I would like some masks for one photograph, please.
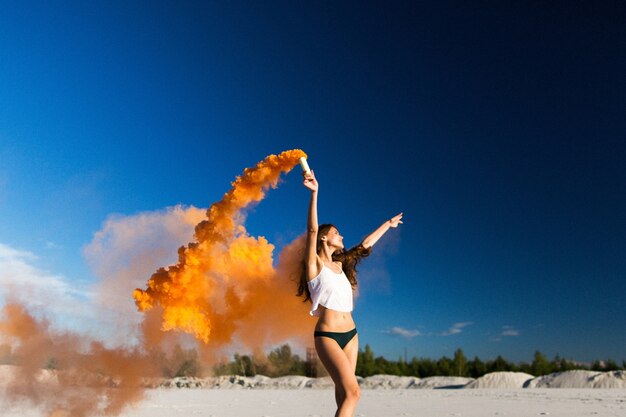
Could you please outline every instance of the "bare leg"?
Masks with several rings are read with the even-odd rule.
[[[353,373],[355,373],[356,369],[358,353],[358,333],[344,348],[343,350],[348,358],[350,362],[352,367]]]
[[[342,350],[337,343],[333,339],[325,337],[315,337],[315,346],[319,357],[335,384],[336,399],[338,403],[338,409],[334,417],[353,417],[360,395],[360,390],[354,372],[354,367],[346,352]],[[357,345],[358,351],[358,340],[355,344],[354,339],[344,348],[347,349],[352,345]]]
[[[352,368],[352,372],[355,373],[356,369],[357,360],[358,354],[358,333],[343,349],[350,363]],[[335,396],[338,409],[344,400],[345,396],[339,386],[336,385],[335,390]]]
[[[343,393],[338,385],[336,385],[335,388],[335,396],[337,408],[339,408],[343,402],[345,398],[345,397],[343,394]]]

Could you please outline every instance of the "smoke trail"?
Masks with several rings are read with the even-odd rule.
[[[106,337],[107,342],[113,344],[132,344],[139,336],[137,329],[145,318],[144,314],[138,312],[133,299],[128,296],[137,288],[144,285],[147,278],[162,264],[175,262],[177,250],[180,246],[192,240],[194,227],[205,218],[206,208],[187,207],[179,205],[149,212],[142,212],[127,216],[114,215],[107,218],[100,231],[94,234],[91,243],[84,248],[84,255],[91,269],[100,279],[91,289],[93,306],[97,310],[98,319],[102,326],[99,333]],[[153,334],[161,333],[159,321]]]
[[[8,399],[20,404],[24,399],[33,403],[49,416],[64,416],[81,417],[98,414],[117,415],[129,404],[139,401],[143,398],[142,377],[158,375],[153,361],[139,349],[106,348],[103,344],[73,333],[58,334],[50,330],[48,321],[35,319],[24,307],[14,302],[9,302],[4,306],[0,320],[0,335],[11,343],[14,349],[12,355],[14,365],[5,390]]]
[[[82,417],[92,415],[118,415],[127,406],[141,400],[144,394],[144,377],[161,377],[165,362],[172,360],[167,351],[180,341],[182,334],[163,330],[183,330],[199,339],[203,365],[214,363],[222,352],[237,342],[258,351],[269,344],[294,339],[303,341],[310,336],[314,322],[308,318],[307,306],[294,296],[295,288],[292,279],[298,274],[304,243],[302,236],[285,247],[280,254],[277,268],[273,266],[273,245],[264,238],[250,236],[243,225],[245,208],[263,199],[268,189],[277,186],[281,173],[290,171],[305,154],[297,149],[268,157],[253,168],[246,169],[220,201],[208,208],[205,219],[195,226],[195,242],[180,248],[176,265],[160,269],[152,275],[145,290],[134,290],[134,300],[144,316],[140,325],[132,319],[116,329],[127,340],[134,328],[133,347],[110,347],[85,335],[70,332],[62,333],[54,331],[46,320],[36,318],[21,301],[7,302],[0,314],[0,348],[8,346],[11,365],[0,365],[0,390],[11,404],[33,403],[49,417]],[[102,302],[113,311],[129,314],[126,306],[115,301],[129,292],[129,277],[155,259],[162,259],[163,252],[146,243],[158,236],[180,238],[199,217],[196,209],[183,210],[177,208],[163,213],[134,219],[109,221],[87,249],[86,254],[92,258],[107,254],[96,268],[106,284],[98,286]],[[169,232],[163,233],[157,227],[165,227]]]
[[[255,346],[288,337],[303,337],[308,331],[306,308],[294,295],[294,285],[289,279],[297,270],[298,265],[292,259],[298,258],[296,247],[302,243],[295,242],[283,252],[293,255],[281,257],[281,263],[275,271],[272,261],[274,246],[263,237],[251,237],[243,225],[244,216],[242,212],[246,207],[263,199],[267,190],[277,186],[281,173],[290,171],[306,153],[300,150],[290,150],[277,155],[270,155],[253,168],[248,168],[232,183],[232,187],[219,202],[213,204],[207,211],[207,219],[200,222],[195,229],[195,241],[178,250],[179,259],[176,265],[158,269],[150,278],[146,290],[136,289],[133,296],[140,311],[146,311],[158,304],[162,309],[162,330],[177,330],[188,332],[204,342],[209,350],[231,343],[235,338],[249,346]]]

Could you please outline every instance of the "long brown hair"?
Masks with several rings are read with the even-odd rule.
[[[348,250],[342,249],[333,253],[332,260],[341,262],[343,271],[346,275],[353,289],[357,288],[357,272],[356,267],[362,258],[369,256],[371,252],[371,248],[365,248],[360,244]],[[297,296],[304,296],[304,302],[309,301],[311,296],[308,286],[307,273],[307,266],[303,258]],[[329,231],[333,228],[337,229],[333,224],[321,224],[318,228],[316,247],[316,253],[319,253],[322,247],[322,242],[321,238],[327,235]]]

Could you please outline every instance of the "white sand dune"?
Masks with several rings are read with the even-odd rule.
[[[376,375],[359,380],[360,388],[369,389],[403,389],[411,387],[420,382],[420,378],[413,377],[386,375]]]
[[[527,384],[526,388],[626,388],[626,371],[617,371],[603,372],[579,370],[571,370],[573,371],[560,372],[538,377],[532,380]]]
[[[388,375],[377,375],[365,378],[356,377],[362,389],[445,389],[464,388],[475,389],[479,388],[492,389],[537,388],[626,388],[626,371],[601,372],[589,371],[568,371],[539,377],[520,372],[496,372],[485,375],[477,379],[460,377],[443,377],[439,376],[423,378]],[[163,380],[155,386],[170,388],[254,389],[325,389],[333,387],[333,382],[329,377],[319,378],[309,378],[302,376],[288,376],[277,378],[270,378],[260,375],[252,377],[234,376],[226,376],[202,378],[176,378],[169,380]],[[145,384],[151,388],[156,385]]]
[[[313,378],[311,382],[310,380],[307,384],[307,388],[321,389],[325,389],[334,388],[334,384],[331,378],[329,377],[324,377],[322,378]]]
[[[276,378],[271,378],[260,375],[252,377],[236,376],[227,376],[200,378],[188,377],[181,377],[170,379],[163,379],[158,381],[150,380],[145,383],[145,387],[154,388],[158,387],[165,388],[196,388],[219,389],[326,389],[335,387],[330,377],[316,378],[309,378],[302,376],[287,376]],[[408,388],[415,389],[458,388],[462,387],[474,379],[455,377],[430,377],[422,379],[414,377],[387,375],[376,375],[365,378],[357,377],[360,386],[364,389],[404,389]]]
[[[473,378],[458,377],[438,376],[422,378],[419,382],[409,387],[409,388],[420,389],[449,389],[462,388],[470,382],[474,380]]]
[[[626,388],[626,371],[614,371],[610,372],[604,372],[599,374],[594,377],[592,382],[593,388]]]
[[[481,388],[501,389],[524,388],[525,384],[536,377],[532,375],[520,372],[494,372],[485,375],[467,384],[464,388],[474,389]]]
[[[254,388],[286,389],[296,389],[307,388],[307,384],[308,384],[314,379],[303,376],[283,376],[285,377],[272,378],[268,378],[257,384]]]
[[[192,377],[178,377],[170,379],[146,380],[144,384],[147,388],[194,388],[217,389],[302,389],[306,388],[321,389],[332,388],[334,385],[330,377],[318,378],[310,378],[302,376],[287,376],[275,378],[271,378],[261,375],[250,377],[231,375],[225,376],[200,378]]]

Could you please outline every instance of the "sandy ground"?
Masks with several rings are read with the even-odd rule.
[[[519,417],[538,416],[593,416],[600,417],[617,416],[626,417],[626,392],[622,389],[537,389],[424,390],[397,389],[393,390],[362,390],[362,395],[355,417],[390,417],[403,416],[436,417],[455,416],[474,417],[497,416]],[[335,413],[333,390],[261,390],[171,389],[159,388],[147,391],[147,399],[123,412],[122,417],[162,417],[185,416],[218,417],[329,417]],[[43,415],[37,411],[27,407],[5,408],[6,404],[0,403],[0,415],[4,417],[38,417]]]

